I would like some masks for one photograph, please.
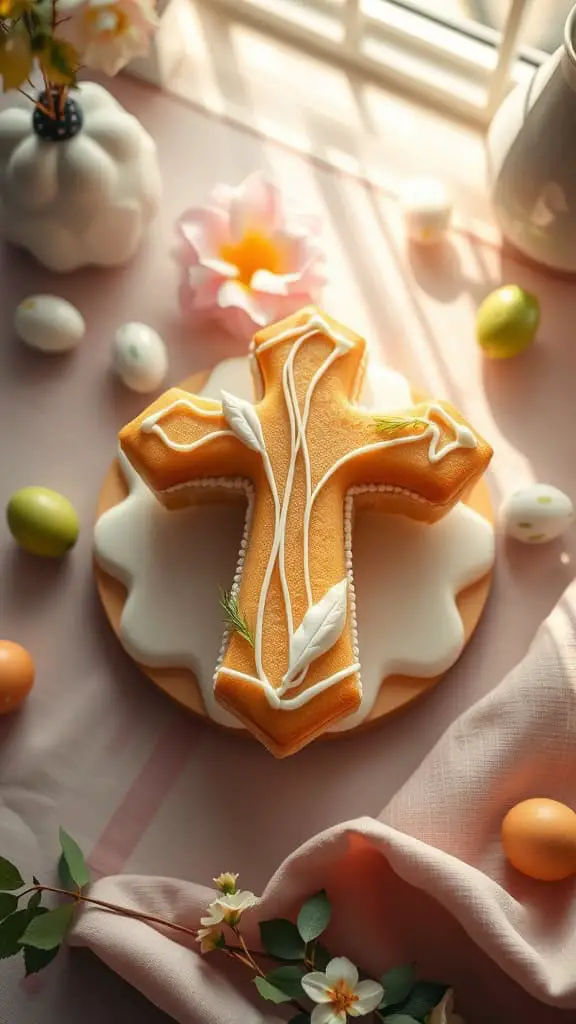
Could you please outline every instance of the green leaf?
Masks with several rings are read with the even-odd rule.
[[[220,597],[220,606],[224,614],[224,619],[229,629],[236,632],[246,640],[252,648],[254,646],[254,636],[246,620],[239,607],[237,597],[233,595],[231,591],[227,591],[221,590]]]
[[[44,73],[52,85],[67,85],[74,80],[80,63],[78,53],[72,45],[65,41],[48,37],[39,36],[38,45],[41,45],[40,40],[44,38],[45,45],[42,51],[36,51],[37,57]]]
[[[55,909],[34,918],[30,923],[20,940],[21,945],[33,947],[44,950],[50,950],[61,944],[70,926],[74,914],[75,904],[70,902],[60,906]]]
[[[289,1024],[310,1024],[310,1014],[302,1012],[290,1019]]]
[[[40,905],[41,901],[42,893],[39,891],[33,893],[29,900],[27,905],[29,910],[35,911]]]
[[[287,995],[268,982],[266,979],[258,976],[254,978],[254,983],[261,997],[268,1001],[278,1004],[289,1002],[291,997]]]
[[[22,909],[12,914],[0,923],[0,960],[15,956],[21,952],[21,948],[19,940],[27,927],[32,917],[32,912],[26,909]]]
[[[59,42],[55,40],[50,42],[50,59],[52,64],[56,70],[64,74],[66,74],[70,72],[66,51],[57,43]]]
[[[438,983],[433,982],[419,981],[414,986],[410,994],[401,1009],[404,1014],[411,1015],[418,1020],[424,1020],[425,1016],[438,1004],[447,990],[448,986]]]
[[[301,980],[306,972],[304,968],[298,965],[283,965],[266,974],[266,981],[273,985],[293,999],[301,999],[304,994],[301,984]]]
[[[0,892],[0,921],[2,921],[16,910],[18,905],[18,897],[9,893],[4,893]]]
[[[62,854],[70,875],[74,883],[80,888],[89,883],[90,879],[90,872],[83,854],[75,840],[70,837],[61,827],[59,831]]]
[[[61,855],[58,862],[58,876],[62,885],[65,889],[74,891],[76,887],[72,878],[63,853]]]
[[[380,981],[384,989],[384,997],[379,1007],[384,1007],[403,1003],[405,999],[409,996],[414,984],[414,969],[413,965],[406,965],[397,967],[391,969],[382,976]]]
[[[269,921],[260,922],[260,935],[262,944],[266,952],[281,959],[290,960],[299,960],[304,958],[305,946],[296,926],[290,921],[286,919],[274,919]]]
[[[409,429],[413,429],[418,426],[429,427],[429,421],[422,417],[410,417],[389,416],[387,417],[375,417],[375,424],[378,431],[385,433],[395,433],[399,430]]]
[[[29,946],[24,946],[23,949],[25,969],[26,976],[38,973],[52,962],[59,952],[60,946],[47,950],[37,948]]]
[[[297,923],[298,931],[305,942],[309,942],[319,937],[325,930],[330,922],[331,914],[331,906],[327,893],[323,890],[313,896],[304,903],[298,915]]]
[[[323,972],[332,958],[332,956],[327,948],[321,943],[319,942],[314,944],[313,951],[313,961],[315,969]]]
[[[30,47],[33,54],[39,54],[46,50],[50,45],[50,35],[47,27],[38,27],[36,31],[30,36]]]
[[[24,881],[15,865],[3,857],[0,857],[0,891],[13,891],[19,889],[24,885]]]
[[[386,1014],[384,1018],[388,1024],[421,1024],[417,1019],[410,1015],[401,1012],[399,1013]]]

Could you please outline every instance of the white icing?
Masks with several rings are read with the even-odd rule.
[[[395,446],[417,442],[430,437],[430,442],[428,450],[428,458],[431,463],[437,463],[449,453],[459,448],[475,448],[477,444],[475,437],[470,429],[454,420],[442,407],[431,404],[428,408],[428,416],[421,418],[420,422],[427,423],[426,429],[415,435],[405,435],[367,445],[349,452],[334,463],[317,485],[312,494],[310,503],[311,507],[328,480],[340,467],[361,454],[384,449]],[[442,434],[438,424],[428,418],[432,414],[443,420],[454,432],[455,438],[440,448],[439,444]],[[411,493],[400,487],[396,487],[397,492]]]
[[[331,326],[321,314],[315,313],[306,321],[307,334],[320,333],[329,338],[334,342],[336,350],[340,354],[351,349],[354,343]],[[287,340],[300,337],[303,329],[302,325],[278,333],[270,337],[266,342],[260,343],[256,349],[254,341],[251,342],[250,351],[260,353]]]
[[[128,586],[128,597],[122,614],[121,636],[124,646],[136,660],[154,667],[189,667],[197,678],[209,716],[221,724],[241,729],[240,723],[215,702],[213,688],[213,669],[220,645],[225,649],[227,637],[222,640],[221,614],[217,600],[206,602],[206,593],[216,594],[232,580],[237,594],[242,570],[237,551],[246,552],[248,525],[242,510],[224,504],[169,511],[163,508],[137,474],[122,460],[130,495],[98,520],[95,538],[96,556],[105,569]],[[454,596],[485,574],[494,562],[494,540],[492,526],[466,506],[459,504],[434,527],[400,517],[387,515],[385,531],[380,513],[358,510],[354,522],[354,582],[348,584],[348,604],[352,620],[357,609],[357,635],[353,636],[355,662],[362,661],[363,697],[359,710],[338,724],[333,731],[343,731],[358,725],[371,711],[383,679],[394,673],[430,678],[448,669],[461,653],[464,636]],[[362,407],[404,410],[412,401],[407,380],[394,371],[371,365],[361,397]],[[215,368],[202,393],[205,398],[219,398],[223,388],[249,400],[254,388],[248,358],[224,361]],[[352,572],[352,512],[354,493],[347,495],[344,520],[348,572]],[[245,482],[219,479],[218,485],[243,489]],[[375,484],[353,491],[375,490]],[[357,664],[345,671],[357,672]]]
[[[193,442],[177,442],[170,438],[159,424],[159,421],[175,410],[184,407],[192,410],[195,414],[205,418],[220,418],[222,414],[222,407],[220,403],[216,409],[206,409],[199,406],[191,400],[183,399],[177,399],[168,406],[159,410],[145,418],[140,426],[143,433],[155,433],[166,446],[175,451],[190,452],[213,440],[218,437],[227,436],[233,436],[233,431],[229,430],[216,431]]]
[[[142,423],[141,428],[143,432],[158,432],[162,436],[164,432],[158,430],[157,425],[160,419],[164,418],[168,414],[179,408],[188,408],[201,417],[212,418],[221,416],[222,412],[220,403],[213,408],[206,408],[198,405],[191,399],[185,399],[179,398],[166,407],[164,407],[149,415]],[[169,444],[169,438],[164,443]]]
[[[329,589],[319,601],[308,608],[300,625],[290,638],[288,668],[283,680],[281,692],[299,685],[304,677],[298,674],[304,671],[315,659],[331,649],[342,633],[346,622],[348,579],[346,578]]]
[[[245,681],[262,688],[271,706],[277,710],[295,710],[305,705],[312,698],[349,676],[360,671],[360,663],[349,666],[318,682],[299,694],[292,698],[284,698],[280,689],[269,688],[265,681],[253,675],[229,668],[225,668],[227,675]]]
[[[266,447],[261,425],[253,404],[243,399],[238,398],[223,390],[221,394],[222,400],[222,411],[234,434],[248,447],[258,452],[263,453]]]
[[[225,430],[212,432],[212,434],[201,437],[195,441],[186,443],[182,442],[177,442],[167,437],[161,428],[158,428],[158,433],[166,444],[174,451],[186,452],[190,452],[199,448],[211,442],[220,437],[226,437],[233,436],[233,432]],[[187,483],[182,486],[187,486]]]
[[[330,649],[339,639],[346,622],[348,581],[353,582],[351,567],[347,577],[334,586],[314,605],[309,568],[309,534],[313,505],[324,486],[338,468],[361,455],[405,444],[421,442],[429,437],[428,459],[434,464],[459,447],[475,448],[477,443],[471,430],[456,421],[438,405],[430,405],[426,416],[418,418],[418,424],[425,424],[425,430],[411,435],[404,435],[354,449],[338,459],[312,490],[312,470],[306,435],[312,400],[316,386],[334,362],[353,347],[354,343],[332,328],[320,314],[314,313],[305,324],[279,332],[258,347],[250,346],[257,359],[261,351],[287,341],[294,341],[282,369],[282,389],[290,426],[290,460],[281,505],[274,472],[257,412],[252,402],[222,391],[222,413],[234,433],[243,444],[261,455],[274,502],[275,518],[273,539],[260,593],[256,617],[254,647],[257,678],[271,706],[277,708],[301,707],[314,697],[320,684],[309,688],[296,699],[282,700],[285,691],[301,686],[312,662]],[[295,633],[290,593],[285,568],[286,527],[298,454],[302,451],[305,474],[305,502],[303,522],[303,567],[308,609]],[[289,664],[280,686],[276,688],[268,679],[263,666],[264,622],[271,578],[278,560],[289,639]],[[303,413],[300,409],[294,374],[295,359],[301,347],[319,332],[329,337],[335,346],[312,377],[305,394]],[[162,410],[145,419],[141,428],[144,432],[157,431],[168,447],[181,451],[191,451],[217,437],[225,436],[229,432],[217,431],[186,445],[172,442],[158,426],[158,421],[165,414]],[[443,433],[432,415],[454,430],[454,440],[439,448]],[[166,414],[179,405],[206,415],[192,400],[179,400],[168,407]],[[320,681],[323,689],[340,680],[341,672]],[[216,686],[226,649],[223,645],[214,678]],[[356,621],[352,616],[351,632],[356,636]],[[360,676],[357,682],[360,699],[362,694]]]
[[[351,343],[332,330],[319,315],[315,314],[309,320],[305,331],[300,327],[281,332],[265,342],[265,348],[293,338],[294,343],[283,368],[282,377],[282,387],[290,425],[291,449],[290,459],[281,507],[280,519],[276,522],[272,546],[261,592],[257,613],[255,642],[256,664],[259,677],[266,686],[265,692],[272,707],[278,707],[277,701],[288,687],[287,680],[278,689],[271,685],[262,668],[262,649],[264,616],[272,572],[278,558],[290,643],[294,635],[294,626],[290,595],[285,576],[285,541],[287,520],[298,453],[302,450],[305,469],[306,493],[306,510],[309,504],[311,485],[311,465],[306,439],[306,431],[313,394],[317,384],[331,364],[350,347]],[[324,361],[308,385],[302,415],[300,411],[294,376],[294,361],[302,345],[319,330],[325,330],[334,342],[334,349]],[[313,603],[308,560],[308,535],[305,512],[304,546],[303,555],[305,582],[309,606]],[[282,700],[280,706],[285,709],[305,704],[318,692],[316,683],[299,696],[300,704],[295,703],[296,698],[286,701]],[[296,680],[292,680],[292,687],[300,685],[305,677],[310,660]],[[324,689],[340,680],[340,675],[322,681]],[[273,470],[267,458],[267,477],[273,477]]]

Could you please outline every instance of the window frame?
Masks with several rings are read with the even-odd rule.
[[[299,4],[292,0],[210,0],[210,5],[219,8],[234,20],[275,35],[283,41],[296,45],[312,55],[321,56],[362,74],[379,83],[400,89],[410,95],[481,126],[486,126],[511,86],[526,79],[549,55],[537,50],[519,47],[523,17],[532,0],[511,0],[507,18],[501,32],[465,19],[451,19],[422,11],[415,0],[306,0]],[[331,33],[312,30],[313,18],[331,27]],[[425,26],[426,34],[417,31]]]

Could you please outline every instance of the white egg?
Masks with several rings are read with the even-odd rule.
[[[127,388],[139,393],[146,393],[156,390],[162,383],[166,375],[168,367],[167,348],[158,333],[146,324],[137,322],[130,322],[121,326],[116,333],[113,347],[112,360],[113,369]]]
[[[401,189],[400,198],[406,233],[411,241],[421,244],[435,244],[442,239],[449,226],[452,213],[452,204],[447,189],[441,181],[431,178],[415,178],[406,182]]]
[[[556,487],[545,484],[533,484],[516,491],[503,502],[501,509],[501,519],[504,530],[507,535],[528,544],[536,544],[548,542],[560,536],[574,522],[574,510],[572,501],[568,496]]]
[[[29,347],[46,352],[61,353],[70,350],[77,346],[84,337],[86,328],[84,319],[78,310],[69,302],[57,296],[40,294],[28,297],[17,306],[14,317],[14,328],[16,333]]]

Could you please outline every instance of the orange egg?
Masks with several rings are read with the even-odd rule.
[[[532,798],[517,804],[508,812],[502,824],[501,837],[506,857],[515,868],[531,878],[543,881],[558,881],[566,878],[576,872],[576,813],[569,807],[552,799],[542,798]]]
[[[9,713],[19,707],[30,691],[33,685],[35,676],[35,667],[33,659],[27,650],[17,643],[6,640],[0,640],[0,715]]]

